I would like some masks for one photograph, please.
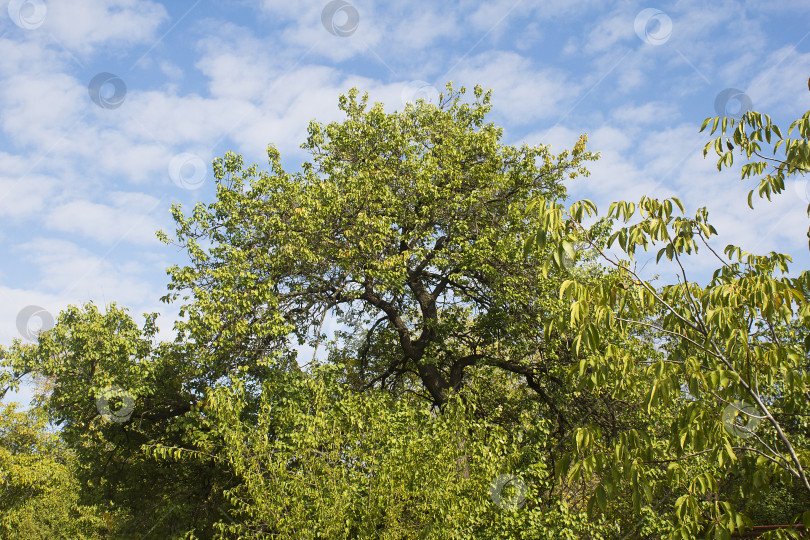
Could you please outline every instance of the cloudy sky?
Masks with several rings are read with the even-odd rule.
[[[697,132],[704,117],[736,114],[748,107],[767,113],[784,127],[810,108],[810,4],[804,0],[729,2],[658,2],[574,0],[409,1],[237,0],[1,0],[0,31],[0,344],[23,338],[71,304],[118,302],[136,315],[157,310],[163,338],[171,337],[172,309],[158,302],[166,289],[166,267],[184,261],[182,252],[156,241],[155,230],[174,231],[168,208],[214,199],[211,159],[233,150],[248,161],[265,164],[267,143],[276,143],[288,168],[295,169],[308,157],[300,150],[309,120],[338,120],[337,95],[357,86],[393,111],[415,96],[433,99],[448,81],[471,88],[477,83],[494,90],[490,120],[505,128],[505,143],[551,144],[556,152],[570,147],[581,132],[589,135],[591,149],[602,153],[589,178],[569,185],[572,199],[591,198],[604,213],[613,200],[637,200],[640,195],[681,197],[690,215],[704,205],[720,234],[716,248],[732,243],[754,252],[780,251],[793,254],[796,270],[807,268],[808,182],[796,181],[773,202],[757,201],[752,212],[744,202],[749,188],[734,171],[717,172],[714,160],[701,157],[708,136]],[[708,258],[697,257],[689,268],[697,280],[715,266]],[[667,279],[672,267],[644,268]]]

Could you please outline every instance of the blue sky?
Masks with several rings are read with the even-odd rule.
[[[231,150],[243,154],[247,162],[266,163],[265,146],[276,143],[288,168],[295,169],[308,157],[300,150],[309,120],[338,121],[337,96],[355,86],[393,110],[414,96],[431,97],[449,81],[471,88],[477,83],[494,90],[490,120],[504,127],[506,144],[550,144],[556,152],[570,147],[581,132],[589,135],[591,149],[602,153],[589,178],[570,184],[571,198],[591,198],[604,213],[613,200],[636,200],[642,195],[680,197],[690,214],[705,205],[720,236],[714,247],[733,243],[753,252],[780,251],[793,254],[797,271],[808,267],[806,208],[810,191],[805,180],[794,182],[773,202],[757,201],[752,212],[744,202],[749,188],[734,171],[717,172],[714,160],[701,157],[707,135],[698,133],[702,119],[749,104],[784,126],[810,108],[810,3],[796,0],[769,2],[599,2],[588,0],[508,0],[444,2],[297,1],[2,0],[0,27],[0,343],[7,345],[39,323],[34,310],[47,320],[69,304],[118,302],[136,315],[158,310],[162,337],[170,339],[174,308],[159,303],[167,282],[165,267],[184,262],[183,253],[156,240],[155,230],[174,231],[168,208],[178,202],[189,211],[195,202],[214,200],[211,160]],[[701,254],[687,267],[695,278],[705,277],[716,264]],[[672,267],[656,268],[642,255],[647,271],[672,279]]]

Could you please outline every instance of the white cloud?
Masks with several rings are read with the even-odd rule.
[[[625,126],[634,126],[654,124],[665,125],[673,122],[678,118],[679,114],[678,110],[672,103],[660,102],[648,102],[641,105],[637,105],[630,103],[616,108],[611,115],[612,120]]]
[[[582,132],[578,132],[563,125],[557,125],[547,130],[539,132],[532,132],[524,136],[518,141],[512,144],[519,144],[523,142],[529,145],[536,145],[540,144],[550,146],[550,150],[555,153],[559,153],[563,150],[572,148],[577,141]],[[592,146],[589,142],[589,150]]]
[[[761,62],[761,55],[752,51],[743,51],[742,53],[722,65],[718,72],[718,84],[735,85],[740,85],[749,78],[749,74],[759,69]]]
[[[33,264],[37,271],[36,291],[49,291],[63,299],[70,299],[68,303],[75,303],[77,298],[104,298],[108,301],[116,301],[127,306],[138,306],[160,297],[159,290],[152,284],[164,281],[165,272],[160,268],[144,265],[137,260],[138,254],[129,250],[109,250],[97,254],[70,241],[40,237],[13,248],[22,263]],[[33,298],[26,303],[35,302]],[[135,259],[128,261],[128,256]]]
[[[22,156],[0,152],[0,217],[7,216],[16,220],[38,213],[42,210],[45,201],[52,195],[58,182],[56,178],[33,171],[39,164]]]
[[[745,90],[753,102],[754,109],[761,112],[771,114],[778,112],[784,112],[791,115],[791,121],[810,109],[810,93],[807,86],[807,80],[810,73],[810,53],[800,53],[792,46],[786,46],[770,53],[765,60],[761,62],[762,67]]]
[[[305,55],[312,54],[338,61],[346,60],[358,55],[368,55],[368,49],[377,47],[388,34],[389,29],[383,21],[379,19],[375,9],[375,4],[368,0],[344,2],[340,9],[331,10],[333,16],[324,22],[324,12],[333,2],[313,3],[289,3],[288,7],[282,2],[271,0],[265,0],[261,6],[268,17],[276,23],[276,17],[292,20],[291,24],[285,25],[279,34],[279,39],[284,46],[293,46]],[[340,35],[340,31],[345,31],[348,35]]]
[[[471,13],[470,20],[476,23],[479,29],[489,29],[508,12],[508,19],[527,20],[538,20],[546,22],[574,13],[588,13],[593,11],[588,8],[592,6],[600,6],[599,2],[592,0],[494,0],[490,2],[482,3],[475,0],[465,0],[459,4],[460,12]]]
[[[622,12],[601,19],[594,29],[589,34],[584,49],[585,53],[590,54],[602,52],[615,46],[617,42],[636,38],[632,23],[632,18],[624,9]]]
[[[127,47],[138,44],[153,44],[159,37],[156,33],[159,25],[168,19],[166,9],[159,3],[148,0],[48,0],[47,5],[47,18],[41,29],[50,32],[57,41],[69,50],[84,55],[94,52],[101,46]]]
[[[57,230],[72,233],[79,233],[90,239],[109,245],[121,241],[139,244],[158,244],[154,233],[163,226],[154,216],[158,208],[165,210],[167,202],[142,193],[113,192],[109,194],[110,204],[100,204],[85,200],[72,201],[53,208],[45,217],[45,223],[50,227]]]
[[[163,60],[158,63],[160,69],[163,74],[168,78],[175,81],[179,80],[183,78],[184,74],[182,67],[177,64],[173,62]]]
[[[0,335],[0,343],[8,346],[15,338],[25,340],[24,336],[17,327],[18,316],[22,310],[28,306],[41,306],[47,313],[43,314],[45,318],[51,317],[55,321],[59,309],[64,307],[56,295],[45,293],[41,291],[34,291],[10,288],[5,286],[0,286]],[[33,331],[41,326],[40,321],[33,321],[37,324],[25,325],[23,329],[29,328]],[[39,315],[40,320],[44,317]]]
[[[522,124],[544,118],[559,118],[562,114],[562,108],[568,106],[582,87],[581,83],[572,81],[561,71],[550,68],[537,69],[529,59],[513,52],[491,51],[470,58],[454,72],[454,78],[469,88],[476,84],[480,84],[486,89],[493,89],[494,114],[504,117],[509,123]]]
[[[65,135],[65,130],[71,127],[85,115],[86,89],[73,78],[63,73],[58,72],[49,74],[42,73],[22,74],[6,77],[6,83],[0,91],[0,101],[5,109],[1,124],[4,131],[13,136],[16,143],[23,145],[34,145],[44,150],[60,143]]]
[[[15,34],[19,29],[4,33],[0,33],[0,74],[4,77],[21,73],[35,71],[45,74],[61,71],[64,67],[63,62],[67,56],[64,51],[43,47],[41,43],[32,39],[15,39]]]
[[[292,2],[285,0],[261,0],[261,9],[273,15],[287,20],[290,19],[294,19],[303,13],[303,7],[300,3]]]
[[[264,88],[270,86],[279,75],[284,72],[285,66],[293,64],[297,58],[291,58],[290,52],[283,50],[280,54],[273,48],[268,48],[268,43],[255,35],[247,29],[230,24],[224,24],[217,33],[199,40],[197,48],[201,53],[194,66],[209,78],[208,88],[212,97],[251,100],[258,98]]]
[[[436,46],[443,39],[450,39],[457,40],[465,35],[469,30],[468,26],[460,20],[461,13],[454,5],[432,2],[422,2],[420,6],[415,3],[404,3],[399,5],[397,11],[393,13],[387,13],[385,19],[379,16],[377,21],[387,21],[391,29],[384,32],[385,40],[380,44],[386,46],[384,50],[389,50],[395,46],[420,51]]]

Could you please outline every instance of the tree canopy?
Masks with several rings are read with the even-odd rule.
[[[347,120],[324,125],[312,122],[304,147],[314,158],[294,174],[283,170],[277,150],[268,148],[270,171],[244,166],[240,157],[231,153],[214,162],[218,200],[186,217],[175,207],[179,244],[189,249],[192,265],[172,270],[172,301],[184,291],[192,291],[196,301],[189,310],[188,334],[227,354],[232,362],[259,358],[274,346],[279,333],[262,334],[282,321],[300,342],[319,343],[322,320],[328,313],[340,317],[345,329],[342,344],[331,349],[333,362],[344,363],[347,379],[359,387],[421,390],[432,403],[440,405],[463,386],[466,369],[487,363],[522,375],[539,393],[544,382],[553,381],[560,341],[540,340],[537,317],[558,308],[552,293],[558,280],[546,278],[547,253],[524,258],[521,244],[539,224],[525,209],[536,197],[565,198],[564,180],[588,173],[583,164],[596,157],[586,150],[584,136],[573,149],[554,156],[545,145],[513,147],[500,144],[502,130],[483,121],[490,108],[490,94],[476,87],[474,103],[463,103],[451,86],[439,107],[412,107],[403,112],[385,113],[382,104],[371,105],[354,90],[339,100]],[[200,241],[212,247],[199,250]]]

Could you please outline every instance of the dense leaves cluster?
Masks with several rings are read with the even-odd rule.
[[[549,225],[537,234],[534,244],[564,246],[573,231],[579,231],[608,264],[619,270],[623,280],[592,287],[573,278],[561,285],[560,296],[571,301],[570,318],[563,314],[547,322],[550,327],[576,331],[575,345],[591,355],[583,364],[608,371],[607,379],[625,378],[641,371],[651,384],[643,399],[647,414],[672,416],[668,434],[657,441],[633,430],[617,438],[605,437],[598,427],[585,426],[576,436],[578,450],[588,449],[568,471],[573,478],[583,473],[601,477],[590,503],[606,510],[605,494],[619,483],[632,486],[634,507],[672,497],[672,521],[680,537],[689,538],[705,532],[721,539],[754,523],[743,511],[759,499],[766,487],[777,486],[799,498],[795,510],[807,510],[810,491],[808,480],[810,423],[810,387],[808,326],[810,322],[810,273],[803,271],[793,278],[788,273],[789,255],[781,254],[754,255],[730,244],[723,250],[726,260],[712,248],[709,239],[718,232],[709,223],[706,208],[699,209],[694,218],[675,216],[674,209],[685,210],[677,197],[662,201],[642,196],[640,203],[615,202],[607,215],[628,224],[638,210],[640,221],[613,232],[606,247],[617,244],[630,260],[616,259],[591,240],[582,226],[583,216],[597,212],[590,200],[573,203],[567,211],[561,204],[538,203],[537,210]],[[705,146],[719,154],[718,168],[731,165],[736,144],[748,158],[761,155],[760,143],[775,138],[773,152],[784,149],[784,159],[766,158],[776,163],[760,181],[759,193],[766,198],[785,189],[785,178],[808,170],[807,135],[808,114],[793,124],[805,140],[785,140],[767,116],[749,111],[729,138],[720,137]],[[640,277],[630,264],[638,246],[646,249],[659,246],[656,262],[664,258],[674,263],[679,283],[656,288]],[[640,328],[657,336],[658,360],[639,364],[627,361],[634,352],[602,338],[601,324],[624,334]],[[705,287],[688,280],[681,258],[702,248],[708,249],[721,264]],[[767,171],[767,160],[744,165],[742,179]],[[735,120],[714,118],[703,123],[725,134]],[[810,512],[803,512],[800,519],[810,525]],[[623,397],[625,389],[619,387],[614,395]]]

